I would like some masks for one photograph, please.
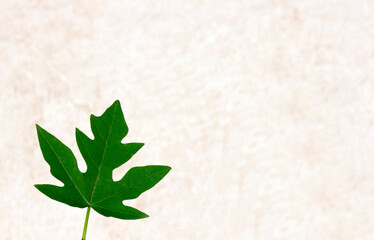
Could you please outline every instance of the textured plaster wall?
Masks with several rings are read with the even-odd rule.
[[[313,1],[288,0],[240,1],[169,1],[165,0],[153,1],[24,1],[0,0],[0,239],[43,239],[80,239],[86,210],[70,207],[51,200],[37,191],[32,185],[36,183],[59,183],[49,174],[49,167],[43,159],[37,142],[35,123],[40,124],[74,150],[81,168],[85,167],[75,143],[74,128],[78,127],[90,135],[89,114],[100,115],[116,98],[121,101],[130,131],[126,141],[145,142],[145,147],[125,166],[114,172],[114,178],[119,179],[124,172],[134,165],[165,164],[174,167],[169,175],[154,188],[128,203],[148,213],[151,218],[135,221],[121,221],[92,212],[87,235],[88,240],[116,239],[185,240],[313,240],[374,240],[374,1],[367,0]]]

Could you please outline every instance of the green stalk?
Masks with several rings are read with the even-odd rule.
[[[82,240],[85,240],[86,239],[86,235],[88,223],[90,211],[91,207],[89,206],[88,206],[86,214],[85,222],[83,231]]]

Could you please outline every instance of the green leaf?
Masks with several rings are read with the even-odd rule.
[[[142,143],[121,143],[122,139],[128,134],[128,128],[123,115],[120,103],[117,99],[100,117],[91,115],[90,121],[94,139],[91,139],[78,129],[76,129],[76,138],[79,149],[87,165],[87,171],[83,173],[78,169],[77,161],[71,150],[58,139],[38,125],[36,125],[39,142],[43,156],[46,161],[50,166],[50,170],[53,176],[65,185],[62,187],[45,184],[40,184],[34,185],[37,189],[49,197],[57,201],[79,208],[91,207],[100,214],[123,219],[138,219],[148,217],[148,215],[132,207],[123,205],[123,200],[135,199],[144,192],[157,184],[172,168],[168,166],[154,165],[135,167],[131,168],[120,181],[113,181],[112,176],[113,170],[127,162],[144,144]]]

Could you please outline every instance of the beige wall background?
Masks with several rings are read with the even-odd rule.
[[[149,213],[150,218],[136,221],[124,221],[91,213],[87,240],[118,239],[187,240],[196,239],[249,240],[297,239],[306,240],[370,240],[374,239],[374,2],[369,0],[324,1],[320,0],[206,1],[83,1],[2,1],[0,6],[0,239],[80,239],[86,210],[71,207],[49,199],[32,186],[37,183],[57,183],[42,156],[37,141],[35,123],[40,124],[74,150],[81,168],[85,167],[74,138],[74,128],[78,127],[90,136],[89,114],[99,115],[116,99],[120,99],[130,131],[125,141],[145,142],[145,147],[127,164],[114,172],[114,178],[119,179],[132,165],[163,164],[174,167],[170,174],[154,188],[127,204]]]

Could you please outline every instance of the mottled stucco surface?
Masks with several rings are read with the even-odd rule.
[[[166,1],[21,1],[3,0],[0,6],[0,239],[80,239],[86,210],[69,207],[45,197],[32,186],[36,183],[59,183],[51,175],[38,146],[34,123],[40,124],[74,150],[83,171],[85,166],[75,143],[74,128],[78,127],[90,135],[89,114],[99,115],[116,99],[120,99],[130,131],[126,141],[145,142],[145,147],[125,166],[114,171],[114,179],[119,179],[124,172],[134,165],[163,164],[174,167],[170,174],[154,188],[126,204],[139,208],[151,216],[145,220],[127,221],[104,217],[94,212],[90,216],[87,239],[213,240],[297,240],[374,240],[374,2],[369,0],[315,1],[284,0],[246,1]]]

